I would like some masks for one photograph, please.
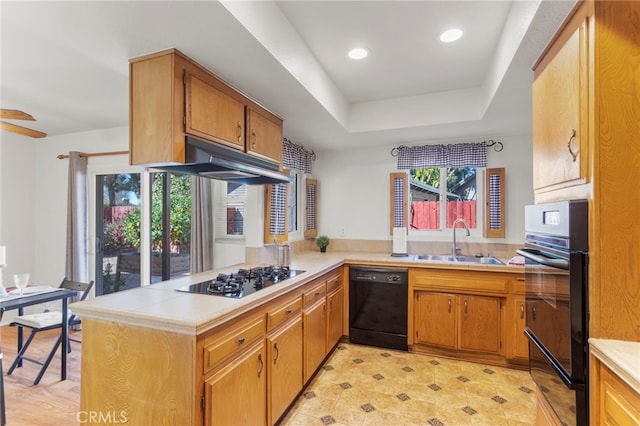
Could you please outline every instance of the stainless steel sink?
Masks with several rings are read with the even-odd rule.
[[[487,264],[504,265],[504,262],[496,258],[492,257],[475,257],[460,255],[455,256],[449,255],[420,254],[415,256],[415,260],[424,261],[432,261],[449,262],[464,263]]]
[[[456,257],[455,257],[451,255],[445,255],[421,254],[415,256],[415,260],[439,261],[444,262],[450,262],[457,261]]]
[[[504,262],[496,258],[492,257],[481,257],[461,256],[455,256],[458,262],[474,263],[485,264],[491,264],[504,265]]]

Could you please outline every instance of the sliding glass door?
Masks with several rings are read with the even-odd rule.
[[[191,222],[192,202],[192,195],[191,191],[192,177],[188,175],[183,175],[165,172],[150,173],[151,192],[151,282],[165,281],[172,278],[190,273]]]
[[[140,173],[117,173],[96,175],[96,197],[95,282],[96,295],[102,295],[140,286],[140,196],[141,192]]]

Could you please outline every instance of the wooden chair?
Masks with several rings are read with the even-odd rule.
[[[54,346],[47,357],[45,361],[38,360],[26,357],[25,353],[37,333],[62,327],[62,311],[46,311],[42,313],[22,315],[15,318],[15,320],[10,325],[30,329],[31,333],[8,370],[6,375],[10,375],[17,366],[21,365],[22,361],[29,361],[41,365],[42,367],[35,380],[34,385],[38,384],[53,358],[58,348],[61,344],[62,336],[59,336]],[[60,288],[81,292],[80,301],[85,300],[95,282],[83,283],[69,280],[65,277],[59,287]],[[80,319],[75,315],[69,313],[68,318],[68,323],[69,327],[80,324]],[[71,352],[70,338],[67,347],[67,351]]]

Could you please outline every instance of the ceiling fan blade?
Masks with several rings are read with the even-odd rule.
[[[24,135],[36,138],[41,138],[47,136],[47,134],[39,131],[27,128],[6,122],[0,121],[0,128],[13,132]]]
[[[32,121],[36,121],[31,115],[19,110],[7,109],[0,109],[0,118],[4,119],[27,120]]]

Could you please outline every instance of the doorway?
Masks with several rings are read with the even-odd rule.
[[[96,208],[95,269],[95,288],[96,296],[112,293],[140,286],[140,237],[141,221],[140,216],[141,173],[136,173],[96,174]]]

